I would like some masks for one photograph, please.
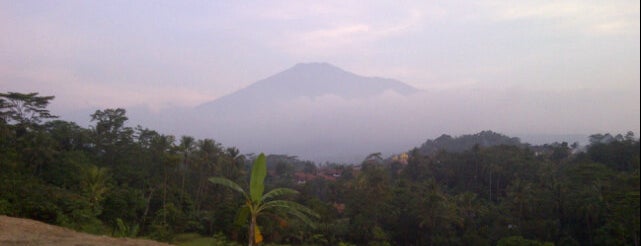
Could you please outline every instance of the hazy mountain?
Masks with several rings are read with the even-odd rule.
[[[384,144],[379,138],[383,135],[375,122],[366,122],[373,117],[366,115],[360,115],[345,104],[357,104],[370,100],[377,101],[381,96],[404,97],[420,91],[399,81],[384,78],[360,76],[326,63],[301,63],[281,72],[254,83],[245,88],[223,97],[196,107],[193,114],[181,116],[190,135],[210,137],[226,145],[238,146],[243,152],[264,152],[296,155],[317,161],[359,161],[369,153],[387,150],[386,145],[397,145],[401,140],[388,139]],[[371,113],[376,110],[364,110]]]
[[[197,107],[193,110],[163,114],[152,123],[143,125],[162,130],[170,126],[167,132],[178,135],[186,134],[202,138],[211,138],[225,145],[238,147],[243,153],[262,152],[277,154],[294,155],[314,161],[359,162],[370,153],[381,152],[385,155],[403,152],[428,138],[435,138],[444,133],[460,135],[491,129],[518,136],[535,132],[543,132],[551,136],[566,132],[592,132],[581,127],[582,118],[566,113],[576,99],[551,95],[544,97],[512,90],[481,91],[472,89],[466,90],[442,90],[420,91],[404,83],[390,79],[360,76],[325,63],[308,63],[298,65],[254,83],[243,89]],[[533,138],[527,136],[523,141],[528,142]],[[611,119],[616,119],[620,115],[613,115]],[[179,117],[178,123],[171,120]],[[548,121],[551,117],[556,121]]]
[[[377,104],[390,105],[389,101],[396,101],[421,92],[415,88],[396,80],[376,77],[367,77],[354,74],[327,63],[302,63],[253,83],[243,89],[193,108],[176,107],[153,111],[143,107],[126,107],[129,126],[141,125],[160,132],[177,136],[188,135],[200,138],[210,138],[224,145],[237,147],[244,153],[252,153],[263,152],[275,154],[296,155],[303,159],[318,161],[357,162],[372,152],[394,153],[411,147],[423,134],[410,133],[402,134],[389,127],[398,127],[397,130],[402,130],[403,126],[383,121],[394,118],[389,116],[390,110],[397,111],[392,104],[387,110]],[[82,125],[92,125],[89,117],[97,108],[62,113],[64,119],[75,121]],[[416,138],[406,138],[407,134],[416,135]]]
[[[381,152],[384,156],[405,151],[428,138],[435,139],[443,133],[462,135],[490,129],[521,138],[524,143],[540,144],[560,141],[584,143],[588,134],[603,132],[626,132],[627,128],[624,119],[631,117],[628,111],[605,110],[615,105],[624,105],[637,102],[630,102],[624,97],[611,97],[610,105],[590,101],[599,94],[593,91],[549,92],[533,93],[515,89],[477,90],[473,85],[468,88],[418,90],[397,80],[360,76],[325,63],[297,64],[291,68],[251,84],[245,88],[194,108],[168,108],[154,111],[141,107],[128,107],[129,125],[139,125],[177,136],[188,135],[201,139],[210,138],[226,146],[236,146],[244,153],[266,153],[298,156],[302,159],[317,161],[359,162],[370,153]],[[63,118],[87,122],[92,111]]]
[[[391,79],[360,76],[346,71],[327,63],[299,63],[291,68],[264,79],[256,82],[245,88],[207,103],[198,106],[197,110],[203,112],[224,112],[234,110],[255,110],[259,108],[266,108],[273,107],[272,103],[284,102],[304,98],[313,99],[322,96],[332,95],[347,99],[359,99],[379,95],[386,91],[393,91],[402,95],[407,95],[418,91],[417,89],[399,81]]]

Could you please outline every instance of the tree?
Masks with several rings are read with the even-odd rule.
[[[126,110],[119,108],[113,109],[97,110],[91,117],[91,121],[95,121],[96,125],[92,129],[91,134],[94,145],[94,150],[104,164],[113,169],[120,168],[131,169],[123,159],[127,157],[132,148],[134,133],[133,128],[123,126],[128,119],[126,116]],[[115,178],[120,182],[124,181],[120,175],[116,175]]]
[[[10,92],[6,93],[0,93],[0,118],[4,123],[8,123],[14,121],[20,124],[38,124],[44,119],[57,118],[57,116],[51,115],[49,111],[46,108],[50,101],[54,99],[54,96],[38,96],[38,93],[28,93],[26,94],[14,92]]]
[[[457,213],[457,206],[447,194],[441,190],[440,185],[435,180],[431,179],[420,184],[417,193],[422,195],[419,201],[419,205],[416,212],[419,220],[419,227],[425,230],[429,236],[428,240],[430,245],[436,245],[447,244],[451,233],[458,227],[462,227],[465,219]]]
[[[38,96],[38,93],[26,93],[9,92],[7,93],[0,93],[0,143],[1,153],[10,149],[14,149],[25,165],[31,167],[34,174],[39,174],[42,167],[50,161],[55,151],[50,137],[42,128],[41,122],[46,119],[57,118],[53,115],[46,108],[49,103],[54,97],[52,96]]]
[[[349,182],[350,188],[345,203],[345,215],[350,218],[349,225],[349,237],[358,244],[365,244],[369,242],[384,244],[389,240],[389,236],[384,226],[396,209],[392,207],[390,201],[394,198],[392,189],[393,185],[389,172],[383,164],[379,164],[374,161],[369,162],[366,158],[357,177]]]
[[[297,217],[311,226],[314,226],[308,216],[319,217],[314,211],[296,202],[284,200],[271,200],[277,196],[286,195],[297,194],[298,192],[292,189],[286,188],[276,188],[264,194],[264,182],[267,172],[265,155],[261,153],[253,164],[248,193],[239,185],[229,179],[221,177],[213,177],[208,180],[212,183],[222,185],[240,193],[244,196],[245,203],[241,208],[239,215],[238,220],[243,222],[247,220],[249,215],[250,224],[248,230],[248,241],[250,246],[262,241],[262,236],[257,225],[257,220],[258,216],[265,213],[269,210],[281,210],[284,212]]]
[[[91,165],[86,167],[83,174],[83,178],[81,182],[84,192],[90,202],[91,208],[96,215],[99,215],[101,212],[100,204],[104,197],[105,193],[109,190],[108,183],[110,178],[108,169]]]
[[[383,162],[383,160],[381,152],[375,152],[377,153],[372,153],[367,156],[364,160],[363,163],[374,163],[379,164]]]
[[[178,147],[183,156],[182,159],[182,165],[180,169],[182,174],[181,185],[181,204],[185,196],[185,178],[187,170],[190,168],[191,162],[192,157],[191,156],[192,152],[196,149],[195,143],[196,143],[194,138],[190,136],[182,136]]]

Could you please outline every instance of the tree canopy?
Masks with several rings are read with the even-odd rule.
[[[304,245],[549,245],[639,245],[639,139],[631,132],[623,134],[593,134],[589,146],[561,143],[533,146],[520,143],[517,139],[490,132],[456,138],[445,136],[425,142],[424,146],[387,158],[376,152],[354,165],[328,163],[318,164],[285,155],[243,155],[238,148],[224,146],[212,139],[166,135],[141,126],[128,126],[126,109],[102,109],[91,115],[94,125],[84,128],[74,123],[56,119],[46,107],[54,97],[10,92],[0,95],[0,214],[34,219],[90,233],[132,237],[139,236],[172,242],[177,235],[196,233],[222,244],[237,245],[241,242]]]

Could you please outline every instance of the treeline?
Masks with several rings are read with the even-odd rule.
[[[585,150],[564,143],[536,146],[521,145],[516,138],[497,145],[472,144],[469,148],[446,151],[435,147],[437,142],[454,143],[456,139],[447,136],[390,159],[384,159],[378,154],[372,154],[359,165],[327,164],[320,166],[289,156],[268,156],[268,187],[291,187],[301,193],[293,198],[321,215],[313,227],[279,214],[264,217],[258,223],[266,242],[274,244],[345,245],[639,245],[639,140],[631,133],[624,135],[594,134]],[[247,183],[249,166],[252,156],[242,156],[236,148],[226,148],[212,140],[183,137],[179,139],[141,127],[131,128],[125,125],[127,118],[124,109],[97,110],[91,117],[94,125],[86,129],[71,122],[55,120],[45,108],[52,97],[41,97],[36,94],[7,93],[0,96],[0,214],[31,218],[88,232],[121,236],[142,236],[167,241],[179,233],[195,232],[229,244],[246,241],[246,224],[234,220],[243,200],[227,189],[208,183],[208,177],[225,177],[241,184]],[[496,134],[484,132],[475,137],[490,136],[496,141]]]
[[[639,141],[631,132],[624,135],[596,134],[591,136],[591,144],[583,151],[566,143],[558,143],[541,146],[529,146],[516,142],[506,145],[483,147],[479,144],[460,152],[439,151],[425,154],[418,148],[409,152],[406,158],[395,158],[385,161],[375,155],[365,160],[357,172],[351,170],[335,183],[321,180],[303,187],[313,200],[321,197],[325,203],[345,203],[345,212],[323,216],[326,230],[321,233],[330,245],[343,240],[360,245],[559,245],[639,245]],[[488,135],[497,140],[496,134],[484,133],[448,140],[469,142],[470,137]]]
[[[124,109],[106,109],[97,111],[90,116],[94,125],[89,128],[83,128],[72,122],[57,120],[45,109],[52,97],[42,97],[37,94],[5,93],[0,96],[0,214],[12,216],[30,218],[87,232],[120,236],[144,236],[168,242],[175,233],[188,231],[211,235],[215,232],[235,233],[237,229],[233,223],[238,201],[230,192],[207,181],[212,175],[223,176],[232,180],[244,181],[246,174],[244,157],[234,148],[226,148],[211,139],[198,140],[187,136],[177,139],[140,126],[133,128],[126,126],[127,117]]]
[[[454,138],[451,136],[444,134],[433,140],[428,140],[422,144],[418,149],[421,154],[430,155],[434,154],[440,151],[443,151],[459,153],[471,149],[475,146],[482,147],[489,147],[503,145],[524,146],[518,138],[510,137],[490,131],[483,131],[476,134],[470,135],[465,135]]]

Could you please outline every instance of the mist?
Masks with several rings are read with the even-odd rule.
[[[318,162],[338,162],[357,163],[370,153],[381,152],[385,156],[407,151],[428,139],[434,139],[442,134],[459,135],[476,133],[485,130],[490,130],[511,136],[519,137],[525,142],[540,144],[560,141],[587,143],[587,135],[607,132],[614,133],[639,132],[639,103],[630,99],[638,96],[638,92],[578,90],[553,92],[547,91],[534,92],[515,89],[471,89],[467,90],[445,90],[421,91],[406,96],[390,90],[374,96],[350,99],[331,94],[314,97],[299,97],[292,99],[282,100],[249,110],[227,110],[222,113],[204,113],[194,108],[170,108],[158,113],[140,106],[128,110],[131,125],[140,125],[178,136],[185,135],[212,139],[227,146],[236,146],[243,153],[254,153],[261,152],[293,155]]]
[[[292,1],[264,4],[201,2],[139,2],[123,6],[111,3],[48,3],[21,1],[0,3],[0,30],[4,35],[0,42],[0,86],[4,91],[31,92],[57,96],[50,106],[52,112],[83,125],[89,125],[89,115],[99,109],[126,108],[132,126],[140,125],[169,134],[211,138],[227,146],[236,146],[244,153],[265,151],[296,155],[317,160],[343,160],[356,161],[371,152],[389,153],[403,151],[442,134],[459,135],[491,130],[530,141],[556,141],[559,135],[585,136],[593,133],[639,131],[640,32],[639,3],[631,1],[583,1],[557,2],[523,1],[518,4],[489,1],[443,3],[418,1],[395,3],[373,1],[366,3],[327,2],[311,4]],[[335,74],[303,72],[311,79],[304,85],[288,83],[281,86],[270,84],[222,104],[225,98],[253,85],[257,81],[299,62],[327,62],[360,75],[390,78],[387,82],[400,82],[420,92],[362,84],[340,89],[323,86],[342,84],[342,80],[325,80]],[[218,104],[215,110],[202,110],[211,102]]]

